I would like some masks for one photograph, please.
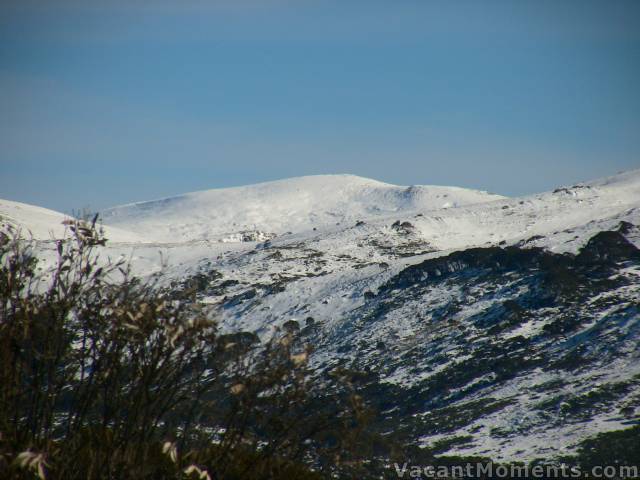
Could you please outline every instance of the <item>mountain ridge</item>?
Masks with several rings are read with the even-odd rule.
[[[352,175],[316,175],[261,183],[247,186],[205,190],[147,202],[141,202],[111,208],[101,212],[105,223],[141,231],[153,229],[157,239],[176,239],[185,240],[206,239],[228,232],[233,225],[238,230],[260,230],[280,234],[288,230],[300,231],[338,222],[363,220],[404,211],[437,209],[501,199],[505,197],[474,190],[455,187],[427,186],[398,186]]]
[[[215,315],[223,332],[250,332],[257,338],[269,338],[275,331],[296,331],[314,348],[308,363],[320,377],[338,367],[356,372],[363,392],[378,412],[372,428],[395,442],[435,454],[480,456],[506,462],[558,458],[573,454],[584,441],[599,433],[623,430],[640,422],[640,351],[640,169],[625,173],[518,198],[508,198],[448,187],[399,187],[347,176],[313,177],[308,199],[309,178],[238,188],[221,203],[228,190],[207,191],[147,204],[146,210],[136,203],[126,215],[105,217],[107,235],[133,226],[138,239],[112,237],[100,251],[102,258],[128,258],[135,276],[153,278],[179,300],[200,303]],[[20,225],[43,228],[65,218],[59,214],[14,207],[0,200],[2,224]],[[39,255],[55,259],[54,242],[38,242]],[[260,225],[250,217],[265,214]],[[217,217],[217,207],[227,212]],[[445,205],[458,199],[459,206]]]

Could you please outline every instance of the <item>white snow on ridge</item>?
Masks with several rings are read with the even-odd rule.
[[[388,227],[397,220],[410,222],[414,228],[414,234],[437,250],[451,250],[491,244],[511,244],[526,241],[527,245],[544,247],[556,251],[575,251],[589,235],[603,229],[614,228],[622,219],[637,223],[640,216],[640,169],[602,179],[519,198],[508,198],[480,191],[453,187],[429,186],[397,186],[351,175],[323,175],[302,177],[247,186],[194,192],[174,197],[111,208],[102,213],[110,244],[147,244],[154,247],[193,247],[194,242],[217,243],[247,243],[247,249],[259,241],[293,232],[296,238],[334,238],[338,249],[358,240],[358,236],[388,231]],[[9,223],[31,232],[36,239],[58,238],[64,234],[63,214],[35,206],[0,200],[0,215]],[[364,221],[368,226],[357,235],[349,230],[358,221]]]
[[[10,226],[19,231],[23,236],[30,237],[36,240],[50,240],[64,237],[69,231],[69,226],[64,222],[71,219],[71,217],[56,211],[23,203],[0,199],[0,226]],[[140,236],[114,227],[104,227],[107,238],[114,242],[127,242],[138,243],[143,241]]]
[[[614,228],[623,220],[640,224],[640,169],[602,179],[519,198],[508,198],[479,191],[453,187],[425,186],[401,187],[351,175],[327,175],[302,177],[242,187],[208,190],[159,200],[114,207],[102,213],[109,245],[127,255],[132,248],[149,250],[147,263],[159,265],[157,248],[170,249],[172,260],[186,266],[199,255],[211,257],[218,250],[250,251],[258,243],[277,235],[278,243],[307,242],[315,248],[357,256],[370,254],[356,245],[376,237],[393,248],[397,236],[390,227],[396,220],[412,224],[412,238],[443,254],[449,251],[477,246],[520,243],[547,248],[556,252],[575,251],[592,235],[601,230]],[[31,232],[36,239],[45,240],[64,236],[63,214],[42,208],[0,199],[0,215],[4,222]],[[357,221],[362,221],[366,224],[354,230]]]
[[[426,186],[401,187],[351,175],[320,175],[288,179],[248,186],[201,191],[164,199],[115,207],[102,212],[105,223],[138,232],[157,241],[183,241],[215,239],[222,235],[245,230],[272,232],[279,234],[289,231],[298,232],[342,222],[351,222],[411,211],[428,211],[502,199],[506,197],[479,191],[454,187]]]
[[[568,251],[574,252],[592,235],[601,230],[615,228],[621,220],[629,220],[636,224],[640,218],[640,170],[634,170],[608,178],[566,187],[561,187],[549,192],[444,210],[437,212],[427,212],[412,221],[425,239],[439,249],[460,249],[489,244],[512,244],[524,241],[530,246],[540,246],[557,252]]]
[[[425,186],[401,187],[350,175],[328,175],[303,177],[242,187],[202,191],[165,199],[116,207],[103,212],[105,223],[138,233],[150,242],[168,243],[200,241],[227,241],[234,238],[260,238],[270,234],[301,233],[317,229],[318,233],[345,229],[360,220],[379,230],[398,220],[411,221],[417,234],[440,250],[459,249],[482,245],[524,241],[557,251],[575,251],[589,232],[613,227],[621,220],[638,218],[640,214],[640,169],[607,178],[557,189],[551,192],[516,198],[508,198],[484,192],[453,187]]]

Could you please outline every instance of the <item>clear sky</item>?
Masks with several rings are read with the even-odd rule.
[[[467,1],[388,0],[384,1],[169,0],[75,1],[3,0],[0,4],[0,198],[24,201],[68,212],[86,207],[95,209],[202,189],[244,184],[307,174],[351,173],[397,184],[445,184],[479,188],[514,196],[640,167],[640,1],[541,0]]]

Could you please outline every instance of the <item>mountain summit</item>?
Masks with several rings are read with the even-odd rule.
[[[429,211],[505,198],[481,191],[452,187],[430,186],[396,186],[352,175],[318,175],[287,179],[248,186],[200,191],[173,197],[115,207],[102,212],[105,223],[144,234],[156,240],[179,241],[214,239],[222,235],[244,230],[256,230],[279,234],[289,231],[298,232],[324,226],[417,211]]]

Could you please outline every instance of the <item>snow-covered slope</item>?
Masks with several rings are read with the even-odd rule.
[[[39,240],[49,240],[63,237],[70,232],[68,222],[72,217],[58,212],[44,208],[23,203],[0,199],[0,226],[10,226],[20,231],[22,235]],[[106,237],[115,242],[141,242],[142,238],[136,234],[112,227],[105,227]]]
[[[587,236],[628,217],[637,217],[640,213],[640,170],[634,170],[602,179],[558,188],[549,192],[517,198],[511,198],[486,204],[465,206],[440,212],[428,212],[415,221],[415,226],[425,238],[440,249],[457,249],[476,245],[524,242],[531,246],[541,246],[556,251],[575,251]]]
[[[294,324],[316,349],[309,362],[321,373],[339,364],[365,373],[367,393],[379,410],[376,426],[410,444],[433,447],[449,453],[487,456],[499,460],[549,459],[575,451],[579,442],[600,432],[622,429],[640,422],[636,406],[640,397],[640,250],[640,169],[603,179],[513,199],[460,188],[423,186],[400,187],[348,175],[305,177],[238,188],[212,190],[114,208],[103,213],[109,240],[105,257],[127,256],[139,276],[162,272],[162,280],[178,294],[211,305],[225,330],[251,330],[265,337],[276,328],[292,328]],[[3,220],[30,228],[40,238],[49,238],[49,231],[59,229],[62,214],[4,201],[0,205]],[[42,248],[54,255],[53,246],[43,241]]]
[[[576,250],[580,236],[572,230],[598,231],[602,223],[613,222],[636,214],[640,195],[640,169],[607,178],[560,188],[550,192],[517,198],[508,198],[481,191],[452,187],[430,186],[396,186],[351,175],[325,175],[302,177],[242,187],[210,190],[157,200],[115,207],[101,212],[111,243],[126,242],[176,245],[197,241],[236,243],[262,241],[287,234],[317,237],[325,232],[330,237],[345,236],[346,241],[352,241],[351,227],[358,222],[364,222],[371,228],[380,230],[397,220],[411,222],[414,235],[427,242],[435,249],[444,251],[491,243],[524,241],[558,251]],[[44,208],[0,199],[0,215],[10,222],[32,232],[36,238],[47,239],[64,234],[64,215]]]
[[[640,195],[640,169],[597,181],[559,188],[550,192],[512,199],[479,191],[451,187],[423,186],[400,187],[349,175],[332,175],[304,177],[243,187],[197,192],[159,200],[115,207],[102,213],[105,224],[135,232],[152,242],[176,243],[188,241],[261,241],[286,233],[301,234],[305,232],[343,230],[359,221],[380,226],[387,225],[395,219],[405,221],[411,219],[415,234],[438,250],[446,250],[490,243],[525,241],[559,251],[577,249],[573,228],[584,228],[596,231],[601,221],[615,221],[637,208]]]
[[[288,231],[299,232],[322,226],[346,223],[405,212],[434,210],[500,199],[505,197],[474,190],[452,187],[426,186],[401,187],[351,175],[317,175],[263,183],[251,186],[210,190],[185,194],[180,196],[116,207],[102,212],[105,223],[140,233],[157,241],[182,241],[212,239],[233,239],[237,232],[262,232],[266,234],[281,234]]]

